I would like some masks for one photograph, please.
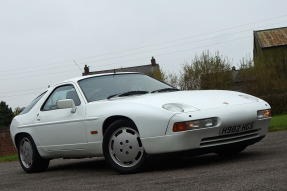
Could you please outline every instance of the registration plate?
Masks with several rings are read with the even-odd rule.
[[[223,127],[220,129],[220,133],[218,134],[223,135],[234,134],[246,131],[251,130],[254,128],[255,124],[254,122],[250,122],[248,123],[236,125],[232,125]]]

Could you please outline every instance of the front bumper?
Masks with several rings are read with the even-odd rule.
[[[266,106],[258,107],[254,110],[254,107],[251,111],[250,105],[241,106],[229,107],[225,109],[220,108],[207,111],[194,112],[178,114],[171,119],[166,132],[166,135],[162,136],[153,137],[141,138],[143,146],[148,154],[157,154],[184,151],[195,149],[208,148],[213,148],[226,145],[238,143],[242,143],[248,145],[252,142],[253,143],[258,141],[267,134],[268,129],[271,118],[263,119],[257,119],[257,110],[266,109]],[[211,117],[218,117],[219,123],[214,127],[193,130],[180,132],[173,132],[172,130],[174,122],[187,121],[191,119],[189,118],[196,119],[210,118]],[[224,135],[220,135],[220,128],[227,125],[242,124],[247,122],[255,122],[255,127],[251,130],[235,134]],[[217,115],[211,115],[215,113]]]

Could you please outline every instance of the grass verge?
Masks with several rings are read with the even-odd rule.
[[[269,132],[281,131],[282,130],[287,130],[287,114],[285,114],[281,115],[273,116],[271,122],[269,126]]]
[[[18,160],[18,155],[10,155],[6,156],[0,156],[0,162],[14,161]]]

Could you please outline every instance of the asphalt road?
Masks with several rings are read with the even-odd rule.
[[[195,157],[176,158],[163,158],[160,160],[154,160],[145,172],[137,174],[125,175],[121,175],[109,169],[103,158],[98,158],[75,160],[65,160],[59,159],[51,161],[50,166],[46,172],[34,174],[27,174],[21,168],[18,162],[4,162],[0,163],[0,191],[13,190],[17,190],[21,191],[30,190],[129,190],[226,190],[278,190],[282,191],[287,190],[287,131],[280,131],[282,132],[270,133],[260,142],[247,148],[246,150],[238,155],[230,157],[221,157],[215,154],[211,154]]]

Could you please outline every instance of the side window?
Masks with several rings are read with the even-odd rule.
[[[73,99],[76,106],[79,106],[81,103],[79,98],[75,89],[72,85],[68,85],[64,86],[61,86],[55,89],[51,95],[49,97],[42,108],[43,111],[53,110],[58,109],[57,106],[57,102],[58,100],[69,99]]]

